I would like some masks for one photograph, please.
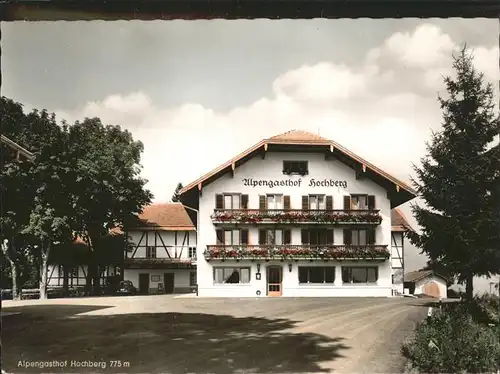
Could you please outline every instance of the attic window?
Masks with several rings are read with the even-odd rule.
[[[303,176],[308,174],[308,161],[283,161],[283,174],[288,175],[301,175]]]

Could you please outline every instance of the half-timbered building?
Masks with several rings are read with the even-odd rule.
[[[197,214],[198,243],[197,248],[197,283],[200,296],[250,297],[255,296],[391,296],[402,265],[402,253],[398,255],[398,243],[394,249],[391,210],[415,197],[415,192],[412,188],[336,143],[317,135],[301,131],[291,131],[262,141],[180,190],[181,202]]]
[[[395,294],[403,294],[404,288],[404,274],[405,270],[404,261],[404,232],[408,230],[413,230],[400,208],[394,208],[391,212],[391,223],[392,227],[391,232],[391,254],[392,282]]]
[[[151,293],[181,293],[193,291],[196,285],[196,229],[187,212],[181,203],[166,203],[164,204],[153,204],[146,207],[140,215],[139,224],[133,228],[129,228],[127,234],[129,241],[129,250],[125,251],[124,266],[124,280],[130,280],[139,291],[144,294]]]

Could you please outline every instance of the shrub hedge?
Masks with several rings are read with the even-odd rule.
[[[473,302],[466,302],[446,303],[417,327],[414,340],[403,344],[402,353],[410,362],[412,367],[420,372],[431,373],[497,373],[500,369],[500,325],[499,321],[500,305],[498,297],[485,296],[476,298]]]

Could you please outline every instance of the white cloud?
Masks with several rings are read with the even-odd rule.
[[[439,128],[441,115],[435,93],[442,88],[442,81],[434,79],[451,65],[451,50],[456,47],[451,38],[434,26],[422,25],[412,33],[399,33],[392,36],[378,48],[369,51],[359,67],[355,68],[323,62],[315,65],[305,65],[284,73],[270,83],[275,96],[260,99],[248,106],[235,108],[227,112],[219,113],[195,103],[188,103],[178,108],[158,108],[144,92],[110,96],[101,101],[90,103],[71,113],[58,112],[59,117],[72,121],[88,116],[98,116],[106,123],[119,124],[128,129],[145,145],[143,175],[150,181],[148,185],[155,195],[155,201],[168,201],[178,181],[187,184],[262,139],[293,129],[316,132],[339,143],[390,173],[407,181],[412,162],[418,162],[424,151],[430,128]],[[486,72],[488,77],[498,73],[498,54],[482,47],[475,48],[478,67]]]
[[[443,33],[440,28],[434,25],[424,24],[415,29],[413,33],[394,33],[386,42],[384,47],[389,51],[405,65],[412,67],[423,68],[429,68],[440,65],[449,60],[450,54],[454,49],[455,45],[449,35]]]

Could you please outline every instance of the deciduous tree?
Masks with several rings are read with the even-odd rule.
[[[74,163],[72,167],[75,183],[73,190],[73,206],[77,214],[76,233],[84,239],[89,248],[89,261],[87,275],[87,285],[95,294],[100,292],[98,262],[101,238],[108,234],[110,230],[116,227],[121,227],[128,216],[141,212],[142,207],[150,203],[152,194],[144,188],[146,181],[140,177],[140,156],[143,150],[142,142],[134,141],[130,132],[123,130],[118,126],[103,125],[98,118],[86,119],[82,122],[76,122],[70,129],[70,138]]]

